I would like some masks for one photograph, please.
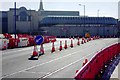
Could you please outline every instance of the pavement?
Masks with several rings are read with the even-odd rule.
[[[83,63],[85,59],[88,59],[88,61],[99,51],[104,48],[118,42],[118,38],[114,38],[102,39],[94,40],[84,44],[80,44],[80,46],[77,45],[77,39],[74,39],[74,47],[72,48],[69,47],[70,45],[70,39],[60,39],[58,38],[56,42],[55,41],[55,45],[56,51],[53,53],[51,53],[52,43],[48,43],[43,45],[45,49],[45,55],[40,56],[38,60],[28,60],[28,59],[32,53],[33,49],[33,46],[29,47],[19,48],[14,49],[10,49],[2,51],[2,60],[1,59],[0,61],[2,61],[2,76],[0,77],[5,78],[40,78],[38,79],[45,78],[74,78],[76,70],[78,70],[82,67],[82,63]],[[68,49],[60,51],[58,50],[59,48],[59,44],[61,40],[62,42],[63,47],[64,45],[65,40],[67,40],[68,44]],[[38,50],[40,47],[41,46],[38,46]]]

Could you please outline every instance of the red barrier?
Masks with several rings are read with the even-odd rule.
[[[111,60],[115,57],[114,56],[118,55],[119,53],[120,55],[120,43],[117,43],[113,45],[106,48],[99,52],[86,64],[76,73],[75,79],[78,80],[82,80],[83,78],[86,79],[87,78],[88,80],[88,78],[92,80],[94,80],[96,75],[97,75],[104,66],[106,64]]]

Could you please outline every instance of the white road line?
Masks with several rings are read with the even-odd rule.
[[[16,51],[4,52],[2,50],[3,55],[11,53],[23,51],[28,50],[32,47],[28,47],[30,48],[26,48],[18,50],[16,48]]]
[[[93,54],[93,53],[90,54],[85,56],[80,59],[73,62],[61,68],[56,70],[57,71],[51,72],[46,73],[49,75],[45,75],[44,77],[41,78],[43,79],[48,77],[64,69],[76,63],[89,56]]]
[[[17,72],[3,76],[2,78],[3,78],[14,75],[15,74],[29,70],[37,67],[51,62],[61,59],[67,57],[76,53],[80,52],[82,51],[77,51],[71,54],[66,55],[62,57],[57,58],[47,62],[34,66],[27,68]]]
[[[15,74],[29,70],[42,65],[55,61],[61,59],[72,55],[76,53],[80,52],[82,51],[77,51],[71,54],[66,55],[62,57],[57,58],[44,63],[34,66],[27,68],[17,72],[3,76],[2,78],[5,78],[11,76]]]
[[[24,73],[29,73],[36,74],[34,73],[42,74],[40,73],[45,74],[48,72],[34,72],[24,71]]]
[[[8,77],[18,73],[26,71],[34,68],[48,63],[61,59],[67,57],[76,53],[80,52],[82,51],[77,51],[71,54],[66,55],[62,57],[57,58],[47,62],[34,66],[24,69],[14,73],[3,76],[2,78]],[[92,46],[93,46],[93,45],[92,44]]]

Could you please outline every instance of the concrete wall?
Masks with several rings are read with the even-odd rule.
[[[75,26],[63,26],[65,27],[61,26],[53,26],[49,27],[51,26],[47,27],[41,27],[41,30],[42,28],[45,32],[46,31],[48,32],[43,34],[58,36],[69,36],[67,37],[71,36],[75,36],[79,35],[80,36],[84,36],[86,32],[88,32],[93,36],[98,35],[103,36],[107,36],[111,35],[109,36],[117,35],[118,30],[116,26],[100,26],[102,27],[95,26],[89,27],[91,26],[85,27],[77,25]]]

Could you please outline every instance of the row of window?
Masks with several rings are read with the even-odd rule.
[[[32,19],[32,17],[30,16],[18,16],[17,14],[16,19],[16,21],[31,21]]]
[[[91,18],[87,18],[73,17],[46,17],[48,18],[44,18],[42,21],[42,23],[100,23],[100,24],[104,23],[113,24],[117,24],[117,20],[112,18],[93,18],[89,17]]]
[[[86,18],[82,17],[47,17],[53,20],[104,20],[105,21],[109,20],[110,21],[115,20],[115,19],[108,17],[110,18],[100,17],[102,18],[97,17],[99,18],[93,17],[84,17]]]

